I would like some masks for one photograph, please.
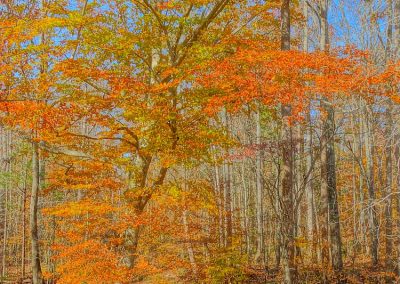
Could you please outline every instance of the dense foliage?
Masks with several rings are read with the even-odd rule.
[[[350,8],[347,1],[308,0],[290,1],[183,0],[179,1],[152,0],[114,1],[62,0],[6,1],[0,3],[0,117],[2,281],[16,281],[30,278],[35,283],[156,283],[377,283],[384,280],[394,282],[399,276],[400,190],[399,102],[400,0],[357,2]],[[362,25],[353,36],[347,14],[355,17],[358,12],[357,24]],[[328,19],[343,24],[329,25]]]

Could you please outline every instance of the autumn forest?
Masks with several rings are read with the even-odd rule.
[[[0,0],[0,283],[69,284],[188,283],[400,283],[400,0],[37,0]]]

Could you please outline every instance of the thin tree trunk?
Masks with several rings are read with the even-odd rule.
[[[393,17],[394,21],[393,28],[393,51],[394,58],[398,60],[400,57],[400,0],[393,0],[394,2],[394,6]]]
[[[231,247],[232,245],[233,230],[232,215],[232,166],[230,161],[225,161],[224,166],[224,204],[225,214],[226,236],[226,247]],[[225,122],[225,126],[228,132],[230,129],[230,125],[228,113],[225,109],[223,114]]]
[[[243,194],[243,203],[244,201],[243,208],[243,219],[245,235],[246,249],[246,253],[250,256],[251,248],[249,226],[249,214],[248,210],[249,202],[249,188],[246,184],[245,169],[245,161],[242,161],[241,166],[241,179]]]
[[[257,248],[255,256],[255,262],[257,263],[264,264],[265,257],[264,253],[265,253],[264,243],[263,216],[263,195],[262,172],[262,166],[261,151],[260,147],[261,143],[261,130],[260,111],[259,107],[256,113],[256,143],[258,147],[256,155],[256,210],[257,232]]]
[[[278,270],[280,266],[281,262],[281,255],[282,227],[282,219],[278,216],[277,220],[275,220],[277,228],[277,230],[272,230],[275,234],[275,269]],[[278,181],[278,185],[276,188],[276,196],[274,204],[275,210],[277,212],[282,212],[282,210],[280,204],[282,193],[281,195],[280,177],[282,174],[280,169],[277,174]]]
[[[357,167],[355,158],[353,158],[352,161],[352,168],[353,172],[352,177],[352,184],[353,198],[352,202],[353,212],[353,241],[356,245],[358,243],[357,224],[357,214],[359,210],[357,210],[357,170],[356,172]],[[355,153],[358,153],[358,148],[357,144],[358,138],[356,127],[356,114],[353,112],[351,116],[351,120],[352,142],[352,148]],[[353,266],[358,253],[358,246],[354,245],[353,248]],[[352,96],[352,102],[353,102],[352,106],[356,109],[357,105],[354,101],[354,96]]]
[[[396,191],[400,193],[400,147],[399,143],[396,143],[394,154],[396,163],[396,177],[397,175],[396,182]],[[400,233],[399,235],[400,227],[400,219],[398,216],[397,219],[397,243],[398,241],[397,248],[398,253],[397,258],[397,275],[400,276]],[[397,215],[400,216],[400,194],[397,194],[396,201],[396,207]],[[400,136],[396,134],[395,140],[400,141]]]
[[[187,250],[189,259],[192,269],[194,279],[197,279],[198,275],[198,268],[195,259],[192,243],[190,239],[189,227],[187,217],[187,211],[186,208],[183,212],[182,217],[184,229],[185,236],[187,239]]]
[[[193,275],[193,277],[196,281],[198,278],[198,267],[196,262],[195,257],[194,251],[189,229],[188,214],[188,212],[186,208],[183,210],[182,217],[185,237],[186,239],[186,245],[189,259],[192,269]],[[189,191],[188,190],[187,180],[188,176],[187,170],[185,167],[184,172],[184,179],[185,177],[184,186],[185,192]]]
[[[368,194],[368,211],[370,231],[370,250],[372,265],[376,266],[378,263],[378,236],[379,238],[378,223],[376,214],[375,197],[375,192],[374,161],[374,148],[372,136],[371,122],[368,116],[368,108],[369,107],[365,106],[364,128],[364,139],[366,159],[366,170],[367,178],[366,178]]]
[[[3,210],[2,237],[3,241],[2,248],[1,252],[2,252],[1,260],[2,266],[1,272],[2,278],[5,278],[7,273],[7,248],[9,225],[8,218],[9,214],[8,209],[10,200],[9,199],[9,189],[8,182],[5,182],[2,189],[4,192]],[[7,134],[8,136],[8,131],[3,128],[0,128],[0,143],[1,141],[0,150],[1,160],[2,166],[1,170],[7,173],[9,165],[9,158],[8,139]]]
[[[224,244],[224,227],[223,208],[223,203],[222,201],[223,199],[221,191],[220,174],[219,167],[215,161],[214,165],[215,185],[215,193],[218,209],[218,228],[219,244],[221,248]]]
[[[8,195],[8,183],[5,183],[4,192],[4,203],[3,236],[2,257],[2,278],[5,278],[7,273],[7,252],[8,230],[8,202],[9,204]],[[3,156],[3,161],[1,162],[5,162],[5,165],[4,170],[7,171],[8,167],[8,158],[9,158],[7,154],[8,153],[7,144],[7,132],[5,131],[2,136],[3,140],[3,148],[4,150],[2,154]]]
[[[21,258],[21,279],[25,279],[25,274],[26,266],[25,268],[26,250],[26,183],[27,175],[25,175],[25,177],[22,195],[22,239]]]
[[[305,184],[305,191],[307,214],[306,220],[307,230],[307,241],[312,243],[311,258],[311,262],[314,263],[316,259],[316,250],[315,245],[316,243],[314,238],[315,230],[314,200],[313,183],[313,176],[312,171],[309,175]],[[307,121],[306,128],[304,134],[305,146],[307,150],[306,155],[305,172],[307,172],[311,169],[312,165],[312,157],[313,153],[312,149],[313,145],[312,134],[311,109],[311,103],[309,103],[308,108]],[[302,0],[302,5],[303,15],[305,19],[303,26],[303,43],[302,48],[304,52],[308,52],[308,5],[306,0]]]
[[[30,226],[31,244],[32,272],[33,284],[37,284],[42,283],[42,276],[40,258],[39,249],[38,222],[38,216],[37,218],[38,210],[38,198],[40,186],[39,149],[37,142],[32,142],[32,187],[30,207]]]
[[[392,165],[392,152],[393,138],[392,140],[393,130],[392,125],[393,123],[391,114],[393,106],[389,105],[386,111],[386,118],[387,122],[386,129],[386,145],[385,149],[386,155],[386,161],[385,165],[386,171],[386,183],[385,187],[386,199],[384,211],[385,219],[385,262],[388,269],[392,266],[393,243],[392,238],[393,233],[392,214],[392,183],[393,178]]]
[[[365,204],[364,180],[364,176],[362,172],[364,170],[360,167],[359,178],[359,183],[360,205],[361,203],[360,212],[360,229],[362,242],[362,246],[363,252],[367,252],[366,221],[366,217],[364,204]],[[362,161],[364,157],[364,153],[363,150],[364,146],[363,137],[364,128],[363,109],[363,104],[362,99],[360,96],[358,102],[359,114],[358,112],[359,122],[358,143],[358,147],[357,149],[359,160]]]
[[[326,135],[322,135],[321,140],[320,159],[321,175],[320,196],[321,202],[319,214],[320,219],[320,234],[321,254],[321,258],[323,270],[327,270],[329,263],[329,255],[328,228],[328,224],[329,220],[328,215],[328,203],[329,205],[328,196],[327,171],[327,158],[326,149],[327,139]]]
[[[328,171],[328,163],[327,144],[331,141],[328,141],[329,137],[327,131],[327,118],[322,122],[323,132],[321,139],[321,148],[320,152],[321,166],[321,186],[320,190],[321,192],[320,221],[321,219],[320,227],[321,249],[321,253],[323,269],[324,271],[327,270],[329,263],[329,248],[330,246],[328,234],[329,234],[329,218],[328,214],[329,208],[329,200]],[[319,0],[319,13],[320,29],[321,33],[320,38],[320,46],[321,50],[326,50],[328,46],[328,39],[327,6],[327,2],[324,0]],[[324,108],[327,112],[327,103],[324,103],[324,97],[321,100],[321,105],[325,106]]]
[[[225,162],[224,169],[224,200],[226,228],[226,247],[231,247],[232,245],[233,230],[232,217],[232,206],[231,185],[232,170],[231,167],[230,162]]]
[[[312,250],[311,259],[314,264],[316,257],[316,250],[315,229],[316,231],[315,224],[315,219],[314,195],[313,176],[311,172],[306,183],[305,194],[306,194],[307,214],[307,236],[308,242],[312,242]],[[306,158],[306,172],[310,171],[313,162],[312,159],[313,153],[312,149],[313,145],[312,133],[311,118],[308,114],[308,123],[306,131],[306,143],[308,150]]]
[[[393,17],[394,21],[393,26],[393,56],[395,60],[400,60],[400,0],[393,0],[394,4]],[[400,192],[400,149],[398,143],[396,145],[396,153],[395,157],[397,165],[397,177],[396,181],[397,191]],[[400,242],[398,239],[397,250],[397,262],[398,274],[400,277]],[[398,202],[397,208],[398,212],[397,212],[400,217],[400,194],[398,194],[396,199]],[[398,216],[398,223],[397,225],[399,231],[400,229],[400,219]],[[398,136],[394,140],[399,142],[400,137]],[[399,234],[399,232],[396,233]]]

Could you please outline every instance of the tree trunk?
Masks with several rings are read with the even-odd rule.
[[[393,0],[394,4],[393,17],[394,21],[393,26],[393,44],[392,46],[394,59],[396,60],[400,59],[400,4],[400,0]],[[397,164],[397,177],[396,181],[397,191],[400,191],[400,149],[397,142],[396,144],[396,150],[395,160]],[[397,260],[398,274],[400,277],[400,242],[398,239],[397,252],[397,256],[398,254]],[[398,204],[397,208],[399,217],[400,213],[400,196],[398,193],[397,198]],[[400,230],[400,219],[398,216],[398,230]],[[398,135],[394,141],[399,141],[400,137]],[[399,232],[396,233],[399,234]]]
[[[365,121],[364,126],[364,139],[366,159],[366,178],[368,194],[368,210],[370,233],[370,250],[372,265],[376,266],[378,263],[378,240],[379,236],[377,216],[376,216],[375,195],[374,158],[374,148],[372,136],[371,122],[368,116],[369,112],[366,105],[364,111],[365,115],[364,117]]]
[[[311,172],[307,179],[305,186],[305,190],[307,209],[307,238],[309,243],[312,242],[312,250],[311,259],[313,263],[316,259],[316,251],[315,244],[316,246],[315,233],[315,216],[314,197],[313,176]],[[313,153],[312,149],[313,145],[312,133],[311,118],[308,114],[308,123],[305,136],[306,143],[308,150],[306,153],[306,170],[305,168],[306,173],[311,170],[312,164],[313,163],[312,158]]]
[[[185,239],[186,237],[187,250],[190,263],[192,268],[193,278],[196,279],[198,278],[198,269],[195,258],[192,242],[190,238],[190,235],[187,215],[187,211],[186,208],[183,212],[182,217],[184,227]]]
[[[328,169],[327,164],[328,164],[327,157],[328,159],[327,150],[328,136],[326,126],[327,124],[326,119],[322,122],[323,126],[323,134],[321,138],[321,148],[320,152],[321,164],[321,186],[320,190],[321,194],[320,218],[321,222],[320,227],[321,249],[321,253],[323,270],[327,270],[329,263],[329,236],[328,238],[329,230],[329,219],[328,215],[329,207],[329,202],[328,195],[329,197],[328,186],[327,173]],[[319,13],[320,29],[321,33],[320,38],[320,46],[321,50],[326,50],[328,42],[328,34],[327,27],[328,29],[327,18],[327,4],[325,0],[320,0],[319,5]],[[324,105],[324,98],[321,98],[321,105]],[[325,111],[328,110],[324,107]]]
[[[262,155],[260,147],[261,143],[261,130],[260,111],[259,107],[256,114],[256,143],[258,148],[256,155],[256,210],[257,232],[257,248],[255,256],[255,262],[257,263],[264,264],[265,258],[264,238],[263,221],[263,194],[262,171],[262,162],[261,155]]]
[[[396,144],[394,153],[396,164],[396,177],[397,175],[396,182],[396,191],[400,193],[400,146],[397,142]],[[397,248],[398,253],[397,258],[397,275],[400,276],[400,233],[399,235],[400,228],[400,219],[398,216],[397,219],[397,243],[398,241]],[[396,205],[397,215],[400,216],[400,194],[397,194],[396,199]],[[395,140],[399,141],[400,140],[400,136],[396,134]]]
[[[8,209],[9,204],[8,195],[8,183],[7,181],[4,185],[4,205],[3,228],[3,234],[2,257],[2,278],[5,278],[7,273],[7,253],[8,231],[8,214],[9,216]],[[2,160],[1,162],[5,164],[4,168],[4,172],[8,172],[9,161],[8,148],[8,144],[7,131],[3,130],[1,134],[2,144]]]
[[[233,230],[232,215],[232,166],[230,161],[225,161],[224,166],[224,203],[225,215],[226,237],[225,243],[226,247],[231,247],[232,245]],[[228,132],[230,132],[230,125],[228,113],[225,109],[223,114],[225,122],[225,126]]]
[[[393,173],[392,164],[393,128],[392,111],[393,107],[391,99],[388,100],[387,108],[385,114],[386,121],[385,134],[386,145],[385,150],[386,158],[385,162],[386,174],[386,179],[385,188],[386,198],[384,211],[385,221],[385,263],[387,268],[390,269],[392,265],[392,258],[393,246],[392,237],[393,231],[392,226],[392,197],[391,195],[392,191]],[[387,14],[388,22],[387,34],[386,53],[386,64],[388,61],[388,59],[394,59],[393,48],[393,25],[395,21],[393,17],[393,0],[388,0],[387,6],[388,16]]]
[[[392,137],[393,133],[392,107],[391,102],[389,100],[386,112],[386,129],[385,133],[386,139],[386,145],[385,150],[386,158],[385,165],[386,171],[386,175],[385,192],[386,196],[384,212],[385,220],[385,261],[387,268],[390,268],[392,265],[393,241],[392,240],[393,229],[392,218],[392,186],[393,180],[392,151],[393,141]]]
[[[332,261],[332,265],[335,270],[340,271],[343,267],[342,257],[341,250],[341,241],[340,222],[338,205],[336,185],[336,168],[335,161],[334,138],[333,138],[335,130],[334,119],[334,111],[332,106],[324,106],[328,113],[328,116],[324,128],[327,135],[326,156],[326,175],[328,191],[328,202],[329,212],[328,210],[329,217],[330,245]]]
[[[24,279],[25,277],[25,269],[26,249],[26,175],[25,177],[22,195],[22,239],[21,258],[21,278]]]
[[[313,180],[313,174],[311,169],[313,161],[312,162],[313,150],[312,124],[311,117],[311,101],[308,105],[307,123],[305,131],[303,136],[304,136],[306,160],[305,163],[305,171],[306,173],[310,172],[305,183],[305,193],[307,213],[306,221],[307,231],[307,237],[308,243],[312,243],[311,258],[311,263],[313,263],[317,260],[316,255],[316,245],[317,243],[315,239],[315,214]],[[302,49],[304,52],[308,52],[308,36],[309,32],[308,25],[308,5],[306,0],[302,0],[302,5],[303,15],[305,20],[303,26],[303,32]]]
[[[394,6],[393,17],[394,21],[393,28],[393,52],[394,56],[397,61],[400,57],[400,0],[393,0],[394,2]]]
[[[250,256],[251,250],[251,246],[249,225],[250,225],[248,208],[249,204],[249,188],[246,184],[245,168],[245,161],[241,161],[241,179],[243,194],[243,224],[245,236],[246,248],[246,254]]]
[[[38,198],[40,186],[40,182],[39,151],[38,142],[32,142],[32,187],[30,207],[30,228],[31,242],[32,274],[33,284],[37,284],[42,283],[42,276],[40,260],[39,247],[38,224],[37,226],[38,218],[37,216],[38,212]]]
[[[291,105],[281,105],[282,126],[281,133],[282,148],[281,152],[282,164],[281,177],[282,197],[280,233],[281,250],[281,254],[283,265],[284,283],[295,283],[295,272],[296,270],[294,260],[294,221],[293,186],[293,152],[292,129],[288,118],[291,116]],[[290,50],[290,0],[283,0],[281,6],[281,50]]]
[[[7,275],[7,249],[8,235],[7,237],[8,231],[8,201],[9,203],[8,196],[8,189],[6,185],[4,192],[4,205],[3,234],[3,241],[2,254],[1,265],[2,269],[1,272],[2,278],[6,277]]]
[[[230,162],[225,162],[224,167],[224,205],[225,213],[226,235],[226,247],[231,247],[232,245],[233,230],[232,217],[232,206],[231,185],[231,181],[232,171],[231,167]]]
[[[327,202],[328,211],[330,246],[330,253],[332,258],[331,263],[334,270],[340,271],[343,266],[341,250],[341,239],[339,213],[337,196],[336,181],[336,169],[334,137],[335,137],[335,124],[334,109],[332,103],[325,98],[323,98],[321,102],[326,113],[326,117],[323,122],[323,135],[326,145],[323,145],[324,151],[324,165],[320,166],[324,168],[325,175],[320,178],[327,180],[326,181],[327,200],[322,200],[323,203]],[[321,49],[327,52],[329,51],[328,15],[328,0],[321,0],[319,6],[320,10],[321,34],[321,39],[320,43]]]
[[[320,232],[321,254],[321,258],[323,269],[326,270],[329,264],[329,255],[328,224],[329,220],[328,215],[328,209],[329,211],[328,204],[329,204],[328,197],[327,171],[327,157],[326,150],[327,138],[325,134],[321,138],[320,160],[321,166],[321,174],[320,197],[321,201],[320,210],[319,214],[321,223],[320,224]]]

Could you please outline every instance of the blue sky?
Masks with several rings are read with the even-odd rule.
[[[362,49],[367,48],[366,44],[371,45],[378,44],[377,39],[366,39],[361,42],[361,37],[363,29],[362,20],[359,13],[365,6],[366,0],[332,0],[329,13],[329,21],[334,30],[334,37],[332,43],[336,46],[341,46],[345,44],[343,40],[347,37],[351,42],[353,44]],[[387,20],[383,13],[386,10],[385,1],[375,1],[373,0],[371,5],[374,12],[379,13],[380,17],[377,22],[383,42],[386,42],[386,34]],[[364,15],[366,15],[364,10]]]

